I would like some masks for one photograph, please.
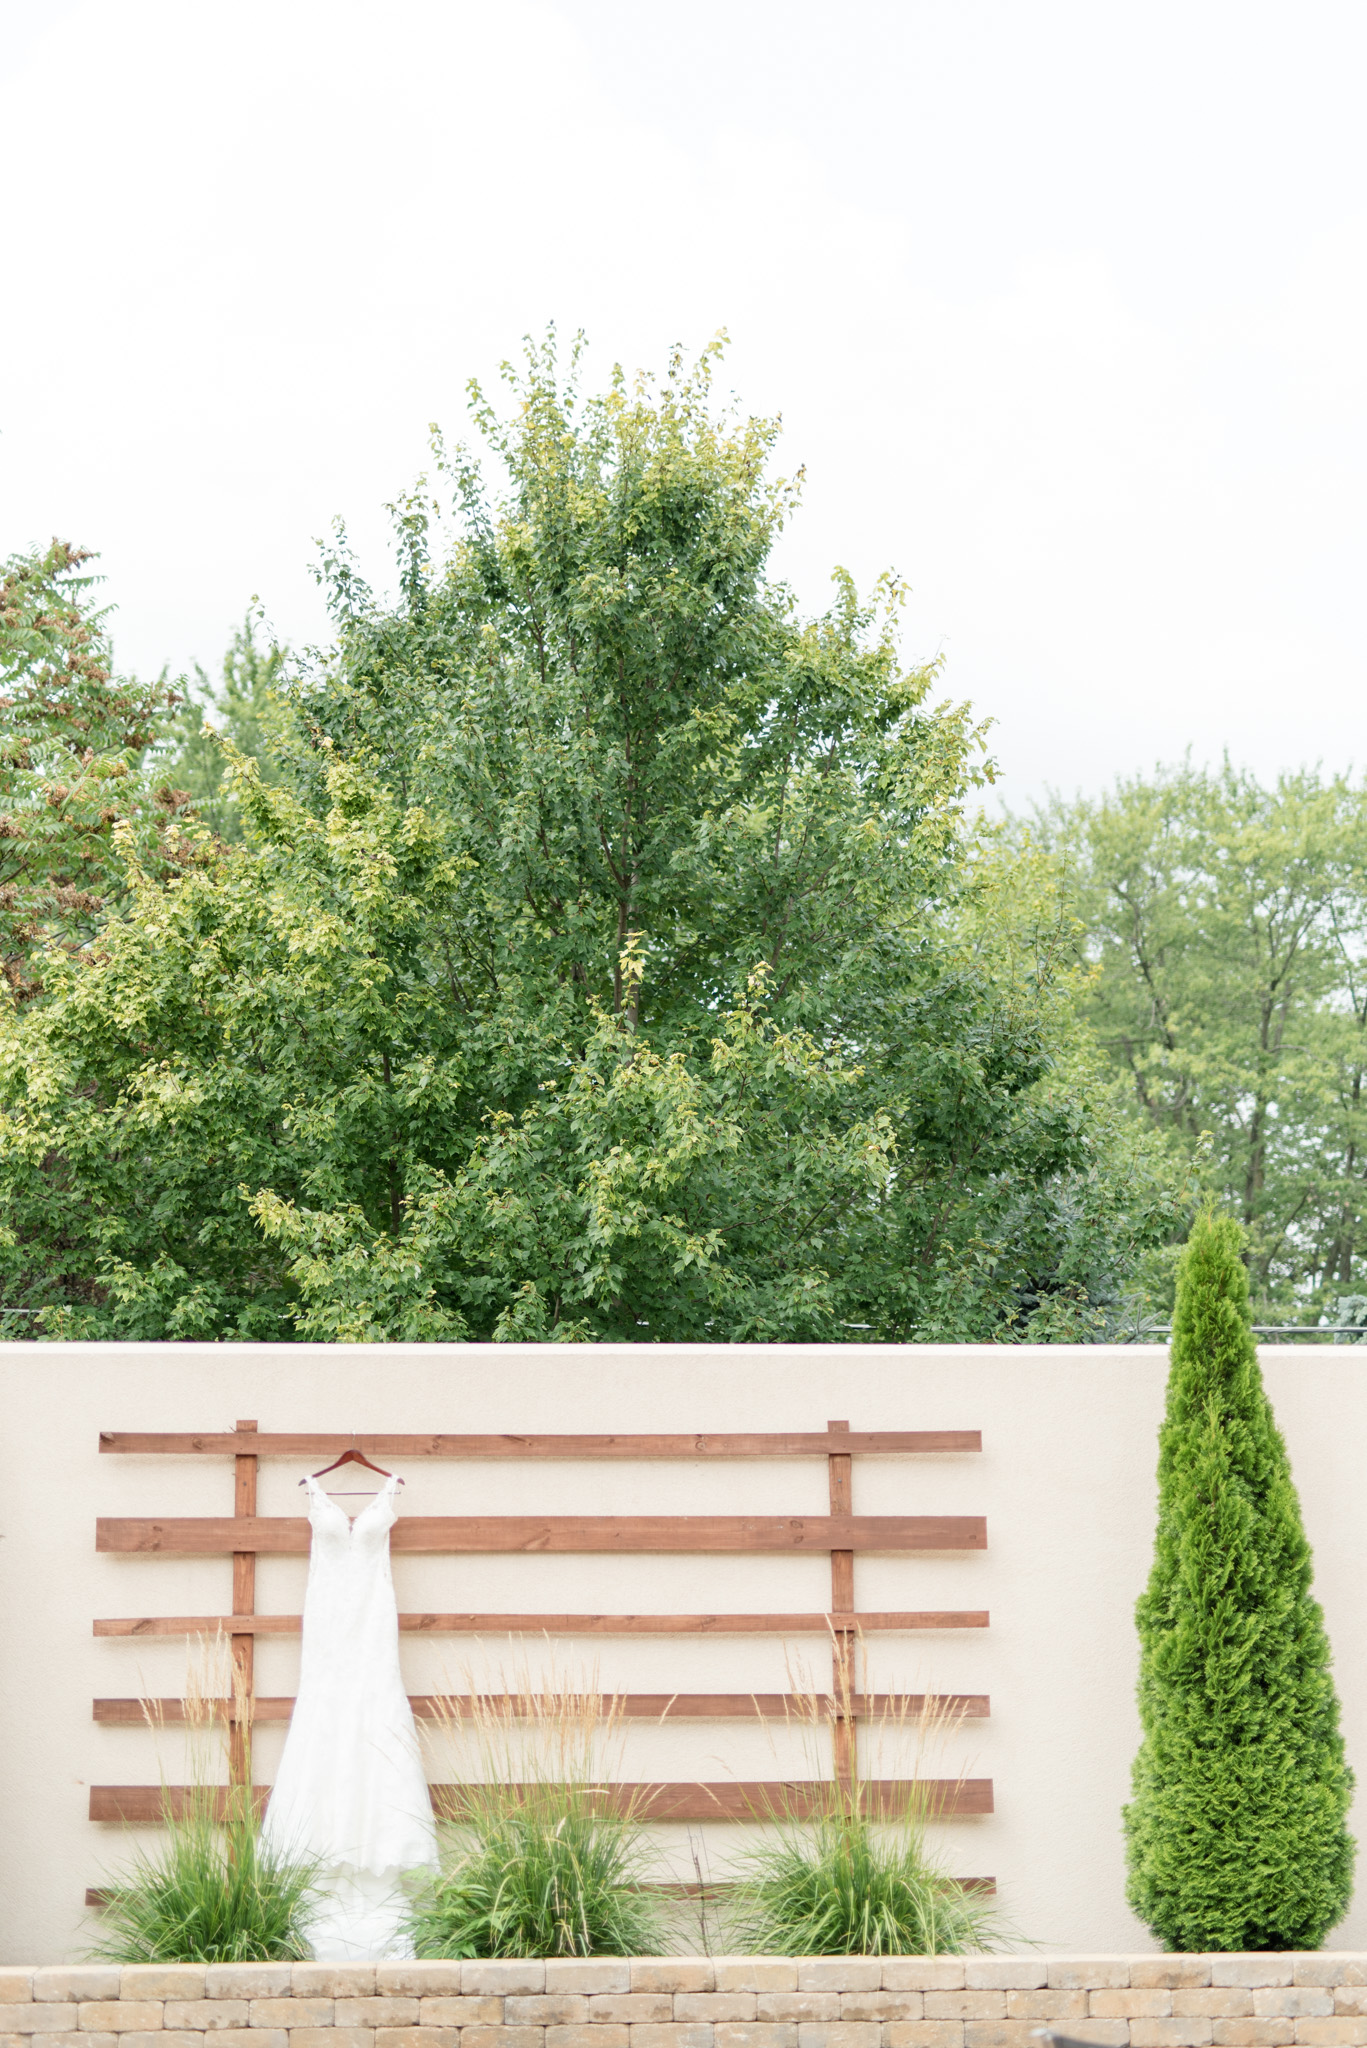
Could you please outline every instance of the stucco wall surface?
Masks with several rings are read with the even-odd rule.
[[[853,1512],[986,1514],[986,1553],[856,1557],[858,1608],[988,1608],[990,1629],[868,1637],[869,1689],[990,1693],[991,1719],[962,1724],[933,1756],[908,1754],[905,1737],[865,1738],[866,1773],[992,1777],[996,1812],[936,1831],[956,1874],[995,1877],[1006,1921],[1042,1951],[1145,1951],[1153,1945],[1126,1909],[1119,1815],[1137,1737],[1133,1603],[1149,1568],[1165,1355],[1154,1348],[712,1347],[336,1347],[0,1346],[0,1961],[47,1965],[79,1956],[90,1938],[84,1891],[115,1874],[128,1849],[122,1831],[87,1820],[88,1786],[178,1781],[186,1772],[179,1731],[95,1725],[93,1698],[181,1694],[190,1653],[183,1639],[94,1639],[94,1617],[229,1612],[231,1561],[95,1554],[95,1516],[230,1514],[230,1460],[99,1455],[100,1430],[222,1430],[251,1415],[264,1431],[632,1432],[820,1429],[835,1416],[857,1429],[981,1428],[982,1454],[855,1459]],[[826,1610],[831,1579],[825,1556],[395,1556],[401,1610],[566,1612]],[[1367,1553],[1367,1352],[1264,1350],[1264,1375],[1292,1455],[1334,1649],[1350,1756],[1367,1781],[1367,1642],[1361,1564]],[[403,1513],[827,1513],[823,1459],[668,1463],[410,1462]],[[410,1691],[447,1691],[543,1674],[612,1691],[774,1691],[829,1682],[829,1650],[818,1640],[731,1636],[510,1642],[403,1637],[402,1654]],[[799,1727],[703,1721],[629,1724],[617,1774],[634,1780],[807,1777],[826,1768]],[[713,1824],[657,1828],[662,1877],[723,1876],[750,1830]],[[299,1611],[306,1560],[263,1558],[258,1569],[258,1611]],[[259,1639],[256,1688],[264,1695],[295,1690],[298,1639]],[[301,1463],[263,1460],[259,1513],[299,1514]],[[1343,1951],[1367,1947],[1367,1904],[1357,1904],[1330,1941]],[[258,1731],[257,1777],[269,1783],[283,1736],[280,1726]]]

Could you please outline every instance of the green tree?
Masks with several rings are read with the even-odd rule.
[[[399,601],[377,600],[340,544],[326,568],[338,639],[328,658],[273,687],[293,721],[276,783],[226,746],[243,843],[205,849],[170,887],[135,864],[128,907],[91,957],[53,963],[43,1010],[0,1041],[0,1191],[17,1223],[9,1297],[51,1306],[61,1327],[153,1336],[286,1334],[760,1338],[1091,1335],[1142,1248],[1171,1227],[1176,1199],[1160,1145],[1119,1119],[1070,1009],[1067,914],[1045,899],[1026,916],[1025,865],[970,838],[963,802],[984,770],[968,709],[932,700],[933,671],[901,665],[892,582],[867,606],[842,574],[830,612],[805,621],[765,565],[793,492],[767,475],[774,425],[716,415],[709,398],[711,360],[583,400],[547,352],[533,351],[507,423],[476,393],[475,412],[505,480],[498,498],[464,453],[448,462],[459,514],[449,545],[423,492],[398,503]]]
[[[186,792],[196,811],[224,841],[240,841],[245,828],[234,784],[227,774],[227,756],[220,742],[225,739],[254,761],[265,781],[289,783],[290,772],[281,755],[291,744],[291,724],[281,689],[288,652],[273,640],[263,647],[259,640],[260,614],[250,610],[228,646],[217,683],[197,666],[194,685],[163,738],[160,749],[169,778]]]
[[[44,938],[69,947],[87,944],[124,888],[124,861],[113,842],[120,823],[132,830],[144,861],[162,870],[169,856],[162,829],[187,800],[163,778],[145,773],[145,759],[178,695],[162,679],[150,684],[116,676],[107,628],[108,613],[94,606],[88,553],[56,540],[46,552],[10,557],[0,568],[0,959],[9,996],[21,1002],[41,992],[34,960]]]
[[[1204,1145],[1203,1172],[1217,1199],[1242,1218],[1255,1290],[1264,1302],[1329,1301],[1353,1282],[1367,1230],[1367,787],[1309,771],[1281,776],[1270,789],[1226,763],[1217,773],[1184,767],[1123,782],[1105,799],[1053,805],[1034,829],[1071,875],[1070,893],[1098,971],[1086,995],[1084,1012],[1143,1115],[1193,1159]]]
[[[1180,1265],[1166,1412],[1160,1439],[1158,1523],[1153,1571],[1136,1610],[1141,1649],[1139,1700],[1143,1734],[1126,1815],[1130,1904],[1167,1948],[1182,1950],[1314,1949],[1345,1911],[1351,1894],[1354,1845],[1345,1825],[1353,1778],[1346,1764],[1322,1612],[1311,1594],[1312,1564],[1287,1455],[1263,1388],[1251,1329],[1241,1233],[1234,1221],[1206,1211],[1198,1218]]]

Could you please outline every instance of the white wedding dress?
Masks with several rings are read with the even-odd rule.
[[[311,1478],[308,1482],[312,1540],[303,1618],[301,1669],[297,1700],[262,1830],[263,1841],[278,1851],[302,1853],[319,1860],[322,1901],[309,1930],[314,1957],[322,1961],[364,1961],[412,1956],[401,1932],[404,1902],[399,1880],[408,1872],[437,1865],[435,1827],[413,1719],[400,1671],[396,1604],[389,1558],[389,1532],[397,1517],[393,1477],[353,1521]]]

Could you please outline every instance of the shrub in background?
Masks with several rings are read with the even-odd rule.
[[[855,1798],[836,1795],[828,1812],[808,1821],[781,1816],[777,1835],[750,1854],[743,1878],[730,1898],[726,1918],[731,1939],[740,1952],[788,1956],[847,1955],[955,1954],[995,1946],[998,1926],[989,1898],[948,1878],[926,1850],[921,1813],[914,1801],[899,1815],[882,1822],[868,1819]]]
[[[598,1690],[535,1689],[527,1677],[499,1692],[437,1701],[438,1727],[456,1743],[473,1736],[477,1775],[453,1787],[443,1819],[442,1869],[419,1884],[411,1901],[408,1931],[418,1958],[435,1959],[660,1954],[664,1945],[661,1906],[641,1885],[646,1853],[636,1807],[604,1796],[604,1748],[612,1746],[621,1724],[615,1701],[604,1711]]]
[[[120,1964],[305,1960],[311,1955],[306,1929],[316,1894],[316,1868],[308,1859],[282,1859],[261,1844],[250,1794],[231,1792],[226,1813],[220,1813],[214,1787],[193,1786],[178,1813],[166,1805],[163,1839],[151,1850],[135,1849],[131,1873],[104,1893],[102,1938],[90,1951],[95,1958]]]
[[[1158,1526],[1152,1574],[1136,1610],[1141,1646],[1139,1697],[1143,1734],[1126,1815],[1130,1905],[1169,1950],[1314,1949],[1346,1909],[1351,1893],[1354,1845],[1345,1825],[1353,1778],[1346,1764],[1322,1612],[1311,1593],[1312,1561],[1284,1444],[1262,1385],[1250,1319],[1241,1232],[1232,1220],[1206,1212],[1196,1220],[1179,1268],[1166,1413],[1160,1437]]]

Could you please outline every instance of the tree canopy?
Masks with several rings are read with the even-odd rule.
[[[1085,995],[1085,1013],[1142,1116],[1196,1161],[1213,1195],[1243,1222],[1254,1290],[1266,1302],[1332,1305],[1359,1277],[1367,1227],[1367,1101],[1367,788],[1346,775],[1284,774],[1270,787],[1226,763],[1218,771],[1181,767],[1127,780],[1102,799],[1054,804],[1031,828],[1059,860],[1064,892],[1085,933],[1084,950],[1097,969]]]
[[[806,619],[767,563],[796,491],[770,474],[776,424],[722,412],[709,390],[715,355],[585,398],[547,347],[510,375],[510,414],[472,395],[494,480],[463,450],[437,453],[451,519],[423,486],[395,506],[400,591],[377,597],[340,540],[324,564],[337,638],[325,655],[272,668],[268,767],[222,741],[240,845],[187,824],[178,872],[155,872],[124,830],[127,898],[82,948],[45,947],[42,1000],[0,1018],[0,1190],[9,1224],[8,1297],[42,1309],[45,1328],[105,1335],[797,1339],[1092,1335],[1118,1310],[1138,1258],[1171,1231],[1182,1199],[1160,1139],[1130,1122],[1074,1013],[1073,922],[1044,866],[969,832],[964,805],[986,768],[971,713],[937,695],[935,669],[902,665],[891,579],[865,603],[840,571],[829,611]]]

